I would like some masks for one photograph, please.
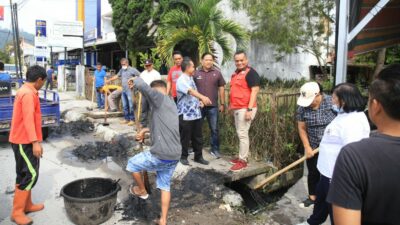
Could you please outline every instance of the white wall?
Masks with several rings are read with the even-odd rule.
[[[308,67],[311,65],[316,65],[317,61],[315,57],[307,53],[294,54],[285,57],[278,62],[275,60],[273,48],[256,40],[251,40],[246,50],[249,58],[249,64],[258,71],[259,74],[268,78],[273,79],[279,77],[282,79],[294,79],[309,78],[309,71]],[[219,6],[226,17],[242,25],[249,30],[253,30],[250,19],[244,11],[233,11],[228,0],[223,0]],[[231,75],[236,68],[232,59],[227,63],[221,67],[221,69],[225,79],[229,80]],[[232,42],[232,48],[235,49],[236,45]],[[221,51],[217,56],[222,56]]]
[[[111,17],[112,9],[111,4],[107,1],[109,0],[102,0],[101,3],[101,17],[102,35],[102,39],[105,41],[112,40],[116,40],[116,35],[115,37],[114,29],[112,25]]]

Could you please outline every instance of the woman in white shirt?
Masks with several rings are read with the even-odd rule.
[[[348,83],[343,83],[336,86],[333,91],[332,100],[333,105],[332,109],[337,113],[337,117],[326,127],[319,149],[320,149],[317,167],[321,175],[319,182],[316,189],[317,198],[314,206],[313,213],[304,224],[317,225],[324,223],[326,220],[328,215],[330,215],[331,223],[333,225],[332,206],[326,202],[326,197],[329,191],[329,187],[337,157],[343,147],[350,143],[360,141],[361,139],[369,137],[370,129],[369,123],[364,111],[366,103],[359,90],[355,85]]]

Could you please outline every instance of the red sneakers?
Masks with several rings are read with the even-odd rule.
[[[234,165],[240,161],[240,159],[239,158],[235,158],[229,161],[229,163],[233,165]]]
[[[229,169],[234,172],[238,172],[246,168],[247,166],[247,162],[243,160],[238,160],[238,162]]]

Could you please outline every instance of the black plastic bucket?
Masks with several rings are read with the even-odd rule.
[[[61,189],[61,194],[64,198],[64,203],[67,214],[70,220],[77,225],[98,225],[108,220],[112,216],[116,204],[117,194],[121,189],[121,187],[118,182],[108,178],[87,178],[74,181],[67,184]]]

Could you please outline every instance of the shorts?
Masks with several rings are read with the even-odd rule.
[[[154,156],[148,150],[140,153],[129,159],[127,165],[126,170],[133,173],[136,172],[141,172],[145,170],[148,171],[156,172],[156,180],[157,188],[161,190],[168,191],[169,193],[170,189],[171,179],[177,164],[179,160],[168,162],[164,162]]]

